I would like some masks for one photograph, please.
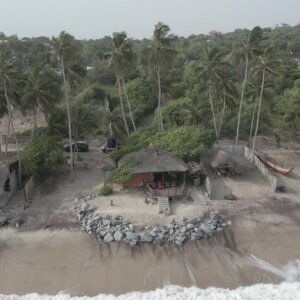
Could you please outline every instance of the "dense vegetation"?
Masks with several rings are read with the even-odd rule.
[[[209,35],[193,35],[186,38],[172,35],[167,25],[160,23],[155,26],[153,39],[132,40],[123,32],[96,40],[77,40],[66,32],[62,32],[57,38],[50,39],[45,37],[19,39],[15,36],[0,35],[0,114],[10,116],[9,130],[17,139],[11,114],[11,105],[36,118],[39,113],[45,114],[49,134],[62,138],[75,139],[104,136],[117,136],[124,145],[123,149],[113,154],[117,159],[126,153],[152,144],[170,151],[187,160],[196,158],[215,141],[225,137],[235,139],[254,140],[258,134],[275,135],[281,139],[293,139],[300,135],[300,24],[293,27],[286,25],[272,29],[255,27],[251,30],[238,29],[234,32],[223,34],[214,31]],[[32,135],[36,132],[37,123],[33,122]]]

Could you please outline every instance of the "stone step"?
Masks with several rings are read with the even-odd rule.
[[[170,209],[169,198],[167,197],[158,197],[158,199],[159,213],[171,214],[170,213]]]

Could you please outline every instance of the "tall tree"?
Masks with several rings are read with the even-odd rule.
[[[262,31],[260,27],[256,26],[251,30],[247,36],[247,37],[241,44],[236,54],[237,59],[243,59],[245,62],[244,78],[241,91],[241,96],[240,100],[238,116],[238,120],[236,132],[236,145],[238,142],[239,138],[240,124],[242,108],[244,100],[244,93],[248,78],[249,68],[249,60],[254,57],[261,54],[262,52],[260,48],[259,49],[259,45],[262,39]]]
[[[18,78],[20,74],[18,66],[16,59],[12,53],[7,49],[3,49],[0,52],[0,82],[6,103],[6,110],[8,117],[9,122],[8,129],[11,128],[16,145],[18,158],[19,178],[19,185],[21,186],[22,173],[21,164],[20,153],[20,149],[18,141],[15,130],[14,125],[12,114],[12,103],[11,98],[15,101],[14,96],[16,95],[15,91],[17,88],[17,84]]]
[[[69,96],[70,84],[66,75],[66,71],[68,71],[68,67],[66,63],[70,60],[76,49],[74,45],[74,38],[69,34],[64,31],[62,31],[57,38],[53,37],[52,40],[52,44],[57,54],[61,71],[63,82],[65,101],[66,106],[67,110],[68,120],[68,127],[69,141],[70,149],[72,149],[72,124],[70,108],[69,100]],[[74,152],[70,151],[70,158],[71,180],[73,180],[73,170],[74,166],[73,153]]]
[[[23,100],[28,108],[33,111],[34,122],[32,130],[32,135],[37,126],[37,112],[41,110],[45,115],[54,109],[54,105],[59,101],[60,97],[60,87],[59,78],[56,73],[53,69],[46,65],[42,65],[33,68],[27,71],[25,75],[25,81],[23,95]]]
[[[150,46],[142,50],[142,62],[155,70],[157,76],[158,96],[158,103],[157,107],[158,119],[158,129],[159,131],[164,129],[161,111],[161,100],[162,96],[161,85],[161,70],[163,67],[170,66],[174,60],[177,54],[177,51],[171,47],[171,43],[175,36],[169,34],[170,28],[166,25],[162,23],[158,23],[155,27],[154,33],[152,38],[152,42]]]
[[[259,56],[259,64],[256,69],[256,73],[261,75],[261,85],[260,94],[259,98],[257,115],[256,120],[256,126],[253,140],[253,144],[252,149],[254,154],[256,142],[257,135],[259,127],[260,117],[261,108],[264,91],[265,86],[266,74],[278,75],[279,66],[278,65],[278,60],[274,59],[272,55],[273,54],[272,52],[273,48],[272,47],[268,47],[264,52],[263,54]]]
[[[216,110],[213,99],[213,88],[217,86],[218,81],[223,80],[225,76],[224,73],[224,67],[228,65],[222,58],[223,54],[219,50],[218,48],[214,47],[204,47],[201,55],[199,61],[197,68],[198,74],[201,79],[207,82],[208,88],[209,100],[213,119],[213,123],[217,141],[219,137],[218,134],[218,129],[216,117]]]
[[[118,86],[119,94],[120,105],[122,113],[123,119],[127,134],[129,135],[129,129],[126,118],[122,97],[122,90],[121,85],[125,93],[125,97],[127,101],[127,105],[129,110],[130,117],[134,131],[136,130],[136,128],[133,116],[129,99],[127,92],[125,83],[123,75],[124,72],[129,69],[130,65],[133,64],[134,58],[135,56],[133,52],[131,43],[127,36],[125,32],[121,32],[119,33],[114,33],[112,40],[111,48],[110,52],[104,54],[104,56],[107,60],[108,64],[108,68],[113,71],[116,77]]]

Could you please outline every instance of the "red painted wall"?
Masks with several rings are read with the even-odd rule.
[[[124,188],[135,188],[142,187],[144,183],[152,183],[153,181],[153,174],[151,173],[138,173],[140,174],[135,174],[133,179],[125,184],[124,183]]]

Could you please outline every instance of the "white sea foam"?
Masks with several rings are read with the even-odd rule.
[[[231,290],[215,288],[201,289],[194,287],[187,288],[176,286],[166,286],[165,288],[143,293],[141,292],[134,292],[118,296],[108,295],[100,295],[93,297],[72,297],[68,295],[61,294],[54,296],[33,294],[29,294],[22,296],[11,295],[7,296],[0,296],[0,300],[71,300],[69,299],[78,300],[158,300],[199,300],[203,299],[208,300],[273,300],[281,299],[280,300],[300,300],[300,283],[282,283],[278,285],[266,284],[260,284],[248,287],[242,287],[235,290]]]

